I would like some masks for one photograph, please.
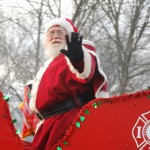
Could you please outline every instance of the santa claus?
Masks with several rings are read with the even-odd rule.
[[[82,40],[82,36],[79,36],[78,30],[75,26],[69,19],[65,18],[56,18],[48,23],[45,30],[45,40],[44,44],[45,46],[46,52],[49,57],[45,64],[39,71],[36,76],[31,93],[30,108],[33,112],[35,112],[40,119],[41,123],[34,137],[32,144],[32,148],[35,150],[49,150],[51,146],[58,142],[64,135],[69,126],[83,105],[89,101],[96,98],[104,97],[108,97],[107,86],[107,80],[106,76],[102,70],[100,66],[100,62],[95,52],[95,48],[93,42],[85,40]]]

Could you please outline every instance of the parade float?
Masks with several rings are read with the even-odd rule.
[[[146,150],[150,149],[150,90],[144,90],[135,93],[129,94],[124,94],[120,96],[115,96],[108,98],[99,99],[95,99],[91,101],[84,106],[82,108],[66,132],[63,138],[57,143],[52,147],[50,147],[50,150],[110,150],[108,149],[117,150]],[[31,150],[31,143],[24,140],[19,137],[16,130],[14,126],[14,122],[11,118],[7,101],[7,99],[0,91],[0,150]]]

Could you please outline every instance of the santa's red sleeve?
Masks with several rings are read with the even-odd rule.
[[[109,97],[109,95],[107,91],[107,78],[105,74],[101,68],[100,63],[99,57],[97,56],[95,47],[93,41],[83,40],[82,46],[84,58],[82,62],[78,62],[77,64],[73,64],[69,59],[70,58],[65,57],[70,70],[70,73],[72,77],[72,79],[80,83],[82,83],[84,84],[88,82],[92,79],[93,79],[93,88],[95,93],[95,97],[97,98],[104,97]]]

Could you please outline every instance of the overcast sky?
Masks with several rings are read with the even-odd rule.
[[[28,8],[30,9],[30,6],[26,0],[0,0],[0,5],[1,5],[3,10],[9,14],[11,8],[8,7],[11,6],[16,6],[18,3],[21,7],[25,7],[25,9],[29,9]],[[62,17],[68,16],[66,17],[71,18],[71,15],[69,14],[72,14],[72,0],[61,0],[62,8]]]

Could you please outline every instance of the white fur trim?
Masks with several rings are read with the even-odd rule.
[[[82,44],[85,44],[95,47],[94,43],[91,41],[83,39],[82,42]]]
[[[92,63],[92,59],[86,48],[85,48],[82,46],[84,57],[84,69],[82,73],[79,73],[77,69],[74,68],[74,67],[68,58],[69,57],[65,57],[68,65],[71,72],[75,74],[77,78],[82,79],[88,78],[91,72]]]
[[[92,51],[88,51],[95,56],[97,61],[98,70],[100,74],[104,77],[104,81],[101,85],[97,90],[95,94],[95,97],[98,98],[99,98],[103,95],[105,95],[107,97],[108,96],[109,98],[109,94],[107,92],[103,91],[101,91],[102,86],[107,82],[107,77],[103,71],[100,66],[100,61],[96,53]],[[105,94],[101,94],[104,93],[105,92]],[[107,94],[106,95],[106,93],[107,93]]]
[[[27,81],[28,82],[24,85],[26,86],[32,84],[33,84],[34,80],[31,80]]]
[[[36,107],[36,98],[38,90],[39,85],[41,81],[43,75],[49,65],[52,61],[54,59],[51,59],[47,60],[42,68],[41,68],[37,74],[35,79],[33,85],[31,92],[31,98],[29,104],[30,109],[34,112],[39,113]]]
[[[36,124],[35,135],[41,125],[43,124],[44,120],[40,121]]]
[[[64,18],[56,18],[52,20],[46,24],[45,29],[45,34],[48,30],[48,29],[52,27],[52,26],[59,25],[65,29],[68,33],[74,32],[73,26]]]
[[[109,98],[109,93],[105,91],[101,91],[97,93],[97,97],[95,98]]]

